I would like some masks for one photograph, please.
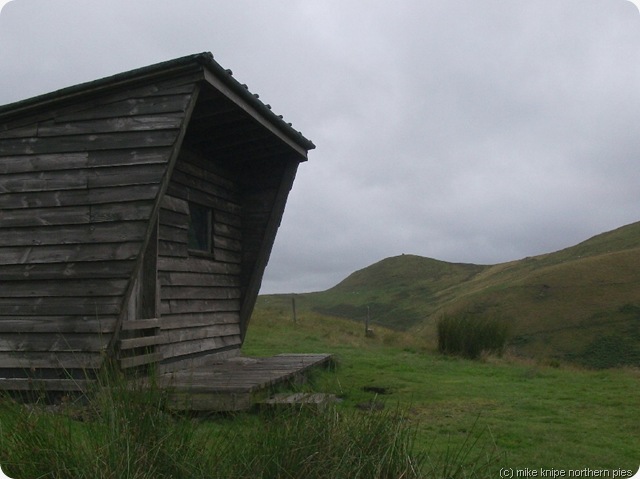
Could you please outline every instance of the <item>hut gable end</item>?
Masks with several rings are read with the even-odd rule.
[[[128,72],[9,105],[0,108],[0,389],[29,389],[39,380],[46,389],[74,389],[109,356],[117,358],[123,368],[140,369],[157,362],[160,370],[171,371],[239,352],[297,166],[314,146],[240,84],[208,54],[199,54]]]

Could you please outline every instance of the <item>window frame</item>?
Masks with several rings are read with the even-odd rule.
[[[190,255],[213,257],[215,252],[214,247],[213,229],[214,219],[214,212],[212,207],[193,201],[188,200],[189,216],[189,220],[187,232],[187,248]],[[197,221],[204,216],[204,228],[201,227],[196,231],[194,219]],[[206,242],[206,248],[202,249],[202,242]],[[198,244],[194,245],[192,241],[194,237]],[[196,210],[199,213],[195,214]]]

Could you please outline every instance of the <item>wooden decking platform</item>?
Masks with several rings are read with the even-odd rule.
[[[289,381],[302,376],[311,368],[328,365],[332,357],[328,354],[280,354],[272,357],[260,358],[236,357],[202,366],[194,370],[181,371],[165,374],[159,378],[159,385],[169,391],[170,406],[181,410],[204,411],[235,411],[248,409],[257,401],[257,396],[275,385]]]

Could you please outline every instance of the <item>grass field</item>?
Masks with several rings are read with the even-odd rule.
[[[419,479],[501,478],[501,472],[531,470],[600,471],[612,477],[615,470],[637,471],[640,461],[640,407],[640,372],[636,369],[586,370],[560,364],[487,357],[474,361],[437,355],[418,335],[376,328],[373,335],[365,336],[363,324],[301,311],[294,323],[284,298],[260,297],[244,347],[245,355],[261,356],[286,352],[333,353],[336,367],[313,373],[308,382],[294,388],[335,394],[342,401],[320,413],[309,411],[251,412],[195,418],[170,414],[163,408],[162,394],[130,391],[117,382],[98,392],[95,399],[73,416],[15,404],[0,397],[0,464],[15,478],[78,478],[159,479],[166,478],[249,479],[304,478]]]
[[[405,407],[418,426],[417,446],[439,458],[446,454],[447,448],[458,450],[466,440],[479,440],[473,449],[501,460],[502,467],[574,469],[580,468],[637,470],[640,465],[640,407],[640,370],[629,368],[594,371],[552,362],[548,364],[505,357],[473,361],[440,356],[424,345],[418,336],[377,328],[374,337],[365,337],[364,325],[310,313],[298,314],[295,325],[284,298],[261,297],[250,327],[244,350],[246,354],[265,355],[281,352],[326,352],[335,354],[338,363],[337,370],[316,375],[313,382],[314,389],[335,393],[343,399],[340,408],[353,408],[372,401],[385,403],[387,407]],[[372,390],[385,391],[377,395]]]

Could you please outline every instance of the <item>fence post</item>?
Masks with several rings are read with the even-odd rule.
[[[295,296],[292,296],[291,301],[292,299],[292,306],[293,320],[294,324],[297,324],[296,303],[295,305]]]
[[[365,321],[365,336],[369,336],[370,334],[370,330],[369,326],[370,320],[370,307],[371,306],[367,305],[367,313]]]

